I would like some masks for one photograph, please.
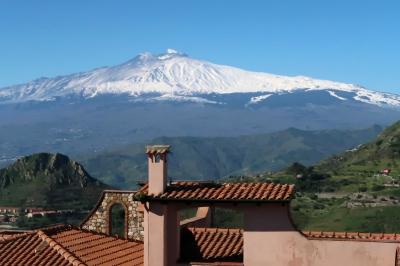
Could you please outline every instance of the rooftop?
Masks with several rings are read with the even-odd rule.
[[[139,242],[125,240],[89,232],[78,229],[71,226],[59,226],[55,227],[16,235],[4,239],[0,239],[0,260],[4,266],[9,263],[13,265],[98,265],[143,265],[143,243]]]
[[[22,233],[0,233],[0,260],[3,264],[24,265],[112,265],[118,266],[129,265],[143,265],[144,246],[142,242],[126,240],[82,230],[72,226],[57,226],[55,227]],[[193,262],[204,262],[217,264],[229,262],[234,265],[242,265],[243,259],[243,231],[239,229],[201,228],[189,228],[183,227],[181,239],[182,247],[182,261]]]
[[[158,200],[179,200],[202,201],[245,201],[254,202],[252,201],[262,202],[289,201],[292,197],[294,193],[294,185],[267,183],[222,183],[224,184],[183,181],[176,182],[171,182],[166,188],[164,193],[153,195],[148,195],[149,199]],[[138,193],[148,193],[148,185],[144,185]]]
[[[182,254],[181,261],[202,262],[234,262],[243,263],[243,231],[239,229],[204,228],[187,228],[183,227],[181,230],[181,237],[182,245],[181,250]]]

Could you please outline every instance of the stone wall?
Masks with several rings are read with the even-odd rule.
[[[144,211],[143,204],[139,201],[135,200],[134,195],[137,193],[134,191],[105,190],[102,194],[96,206],[82,223],[80,228],[87,230],[110,235],[110,210],[114,204],[121,204],[125,210],[125,238],[142,241],[144,236]]]

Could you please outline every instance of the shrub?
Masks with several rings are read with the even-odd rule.
[[[295,175],[299,174],[306,175],[308,174],[307,167],[297,162],[295,162],[287,169],[287,173],[291,174],[295,174]]]
[[[367,187],[365,186],[361,186],[358,188],[359,192],[366,192],[367,191]]]
[[[292,210],[295,211],[299,211],[300,209],[301,208],[297,205],[293,206],[292,205]]]
[[[326,192],[334,192],[335,190],[336,189],[330,186],[326,186],[324,190]]]
[[[376,184],[375,183],[372,187],[372,191],[380,191],[384,189],[384,186]]]
[[[315,204],[314,202],[313,208],[316,209],[324,209],[325,207],[325,205],[321,203],[317,202]]]
[[[317,200],[318,199],[318,195],[317,194],[313,194],[309,197],[313,200]]]

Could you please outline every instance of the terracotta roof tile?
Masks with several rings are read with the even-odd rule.
[[[147,154],[151,154],[160,153],[160,154],[169,153],[170,147],[170,145],[150,145],[146,146],[146,152]]]
[[[35,233],[30,233],[13,238],[8,240],[0,241],[0,257],[1,265],[69,265],[73,265],[63,257],[58,254],[58,252],[51,247],[45,242]]]
[[[6,240],[8,240],[20,237],[26,235],[30,233],[30,231],[15,231],[17,232],[11,231],[2,231],[4,232],[0,232],[0,242]]]
[[[239,229],[204,228],[189,228],[183,227],[181,230],[181,260],[187,262],[243,262],[243,231]]]
[[[56,227],[18,235],[11,238],[0,240],[0,259],[1,265],[73,265],[77,266],[84,265],[143,265],[143,243],[119,239],[112,237],[88,232],[69,226]]]
[[[267,183],[225,183],[221,184],[213,183],[179,181],[177,182],[173,182],[168,185],[164,193],[156,195],[148,195],[149,199],[164,200],[195,200],[222,201],[289,201],[294,193],[294,185]],[[145,184],[138,193],[148,194],[148,185]]]
[[[304,231],[303,234],[310,239],[321,239],[344,240],[367,241],[390,242],[400,242],[400,234],[395,234],[375,233],[371,233],[349,232],[333,232],[313,231]]]

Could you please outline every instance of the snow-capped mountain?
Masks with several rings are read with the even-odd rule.
[[[356,85],[314,79],[302,76],[290,77],[247,71],[228,66],[219,65],[191,58],[184,54],[169,49],[166,53],[158,55],[144,53],[120,65],[100,68],[85,72],[52,78],[41,78],[28,83],[0,89],[0,163],[5,160],[36,152],[48,151],[72,154],[97,152],[110,147],[121,146],[135,142],[147,142],[154,138],[165,136],[190,136],[209,137],[249,135],[283,130],[291,127],[307,130],[334,129],[357,129],[370,127],[375,124],[387,125],[400,119],[400,96],[392,94],[372,91]]]
[[[400,107],[400,96],[392,94],[372,91],[356,85],[324,80],[320,80],[302,76],[289,77],[258,72],[252,72],[233,67],[215,64],[191,58],[184,54],[168,48],[167,53],[155,55],[146,52],[122,64],[110,67],[104,67],[85,72],[52,78],[41,78],[25,84],[7,87],[0,89],[0,103],[11,103],[31,101],[51,101],[65,97],[81,97],[85,99],[103,95],[126,95],[137,101],[162,101],[197,102],[215,104],[225,104],[223,98],[219,97],[210,97],[210,95],[245,94],[249,96],[245,105],[252,105],[267,101],[274,95],[281,95],[299,92],[323,91],[340,101],[356,101],[381,106]]]

